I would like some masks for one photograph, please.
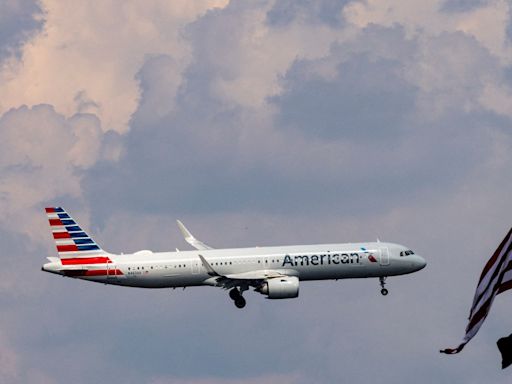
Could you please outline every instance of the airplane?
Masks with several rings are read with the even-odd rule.
[[[381,242],[279,246],[265,247],[214,249],[194,237],[181,221],[176,222],[185,239],[195,250],[188,251],[158,252],[143,250],[130,254],[113,254],[103,250],[62,207],[45,208],[59,257],[46,257],[50,261],[42,266],[43,271],[68,277],[112,285],[147,288],[172,288],[196,286],[210,286],[219,287],[229,291],[229,295],[237,308],[245,308],[246,301],[242,294],[251,288],[270,299],[298,298],[300,281],[375,277],[379,279],[382,295],[387,295],[389,291],[385,287],[386,277],[413,273],[426,267],[426,261],[407,247],[397,244]]]

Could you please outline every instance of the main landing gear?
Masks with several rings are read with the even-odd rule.
[[[230,298],[234,301],[235,306],[240,309],[245,307],[246,305],[246,301],[243,297],[241,291],[240,291],[236,288],[234,288],[230,290],[229,293]]]
[[[388,294],[388,290],[385,287],[385,283],[386,277],[379,277],[380,284],[381,288],[381,293],[384,297],[385,296]]]

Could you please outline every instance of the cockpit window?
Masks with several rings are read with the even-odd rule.
[[[400,252],[400,255],[401,257],[410,255],[414,255],[414,252],[411,250],[408,250]]]

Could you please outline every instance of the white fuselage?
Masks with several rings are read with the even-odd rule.
[[[365,243],[331,244],[225,249],[210,249],[189,251],[163,252],[140,251],[132,254],[107,254],[109,262],[75,265],[64,265],[58,260],[45,264],[42,270],[101,283],[135,287],[154,288],[180,287],[206,285],[216,285],[216,281],[208,272],[201,260],[201,255],[218,274],[225,276],[243,276],[250,280],[253,273],[258,279],[268,271],[269,275],[278,271],[281,275],[294,276],[302,281],[307,280],[382,277],[411,273],[421,269],[427,264],[419,255],[402,255],[407,248],[397,244],[377,242]]]

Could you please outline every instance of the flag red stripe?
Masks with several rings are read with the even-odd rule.
[[[502,284],[499,288],[497,294],[499,294],[505,292],[507,290],[512,289],[512,280]]]
[[[490,269],[496,261],[502,249],[505,245],[508,240],[508,239],[512,234],[512,228],[511,228],[492,256],[488,261],[485,266],[480,277],[479,282],[480,283]]]
[[[469,333],[474,326],[484,317],[487,315],[491,305],[494,298],[494,295],[489,298],[471,318],[469,324],[468,324],[466,329],[466,333]]]
[[[491,295],[475,314],[471,318],[470,322],[467,327],[466,332],[468,332],[485,316],[486,316],[489,310],[496,293],[497,291],[499,294],[499,290],[506,284],[502,284],[502,279],[506,272],[512,270],[512,263],[509,263],[506,268],[505,268],[500,272],[500,276],[498,280],[496,285],[493,287]]]
[[[508,254],[512,251],[512,241],[504,252],[502,252],[502,256],[498,263],[498,265],[493,273],[492,277],[489,280],[489,282],[485,288],[474,302],[471,311],[470,317],[474,316],[473,315],[473,310],[477,307],[481,300],[483,296],[487,293],[490,288],[491,284],[495,286],[492,292],[494,292],[497,284],[498,286],[501,282],[499,278],[496,282],[495,280],[496,276],[501,273],[502,265],[506,262],[506,258]],[[477,290],[478,292],[478,285]]]

